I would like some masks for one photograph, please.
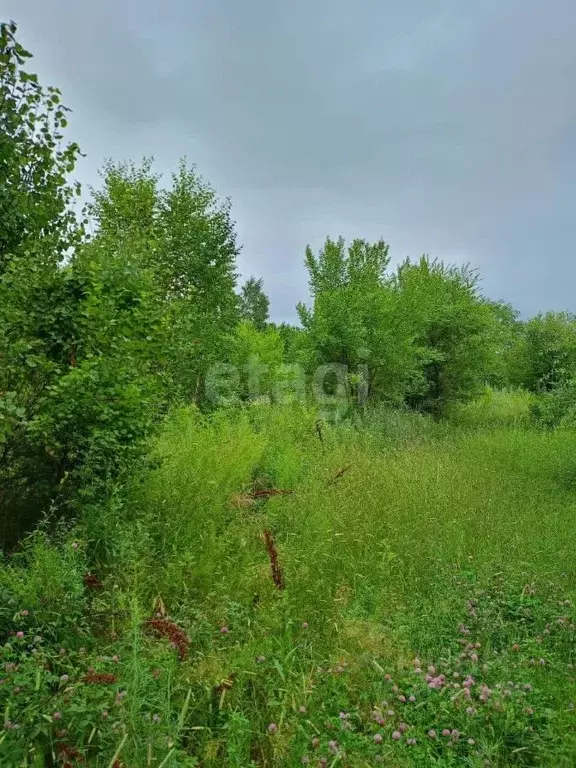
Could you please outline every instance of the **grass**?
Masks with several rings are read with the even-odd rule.
[[[318,426],[316,414],[300,407],[274,408],[261,404],[205,418],[192,409],[174,414],[153,451],[151,466],[74,531],[50,540],[38,533],[20,555],[0,568],[5,673],[0,691],[8,726],[0,737],[0,758],[5,766],[65,764],[102,766],[225,767],[319,765],[572,766],[576,758],[575,700],[576,498],[576,436],[572,431],[542,432],[529,429],[526,397],[501,393],[453,412],[450,424],[437,424],[420,416],[380,411],[361,422]],[[184,635],[189,645],[184,660],[170,642]],[[113,676],[113,682],[87,683],[86,674]],[[87,571],[97,575],[97,586],[85,587]]]

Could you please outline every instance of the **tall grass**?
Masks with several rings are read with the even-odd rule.
[[[364,766],[383,760],[392,765],[572,765],[576,749],[571,703],[574,696],[574,610],[576,527],[576,435],[569,431],[542,433],[528,429],[522,396],[497,394],[483,423],[487,403],[461,408],[446,425],[411,414],[379,412],[357,422],[319,425],[316,413],[298,407],[274,408],[262,404],[206,417],[191,409],[174,414],[153,451],[153,467],[135,478],[123,497],[76,535],[82,546],[38,544],[27,556],[29,572],[7,563],[0,571],[1,587],[13,602],[4,620],[7,633],[17,606],[47,604],[36,575],[50,556],[76,590],[94,538],[102,541],[102,560],[90,563],[105,583],[96,596],[79,591],[74,608],[90,628],[93,654],[118,655],[118,685],[128,692],[115,733],[97,721],[91,745],[69,705],[61,701],[83,754],[95,765],[107,765],[122,742],[121,765],[290,766],[303,763]],[[146,631],[146,619],[155,615],[187,634],[190,650],[183,662],[161,637]],[[469,672],[477,683],[467,708],[463,688],[423,681],[428,663],[461,681]],[[95,706],[84,686],[79,692],[90,712]],[[414,674],[412,659],[421,655],[422,674]],[[482,702],[481,680],[492,693]],[[443,727],[458,735],[440,738]]]

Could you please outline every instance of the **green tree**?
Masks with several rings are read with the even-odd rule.
[[[263,280],[250,277],[242,286],[240,298],[240,315],[242,319],[251,322],[257,330],[262,331],[264,330],[269,319],[269,301],[268,297],[263,290]]]
[[[302,325],[307,334],[308,354],[308,366],[311,373],[316,366],[334,363],[344,367],[348,374],[348,393],[353,399],[362,392],[393,402],[401,402],[406,391],[417,372],[415,352],[412,347],[407,323],[399,312],[399,297],[386,273],[389,262],[388,247],[382,240],[372,244],[364,240],[354,240],[347,249],[343,239],[333,240],[328,238],[317,257],[308,246],[305,258],[313,304],[310,309],[299,303],[297,308]]]
[[[567,312],[549,312],[545,314],[540,314],[524,323],[522,331],[512,352],[512,375],[514,382],[533,392],[548,392],[564,385],[576,376],[576,316]]]
[[[47,261],[52,264],[60,260],[78,235],[78,229],[69,205],[75,193],[79,193],[79,185],[72,187],[66,184],[66,177],[73,169],[80,151],[77,143],[63,144],[63,130],[67,124],[67,108],[61,104],[59,89],[52,87],[42,88],[36,75],[25,71],[24,66],[31,56],[16,40],[17,29],[15,23],[2,23],[0,30],[0,275],[5,271],[11,258],[27,253],[37,262]]]
[[[233,330],[238,320],[238,298],[235,291],[238,248],[228,200],[221,202],[212,188],[192,169],[181,163],[168,189],[159,189],[159,178],[152,173],[150,160],[137,167],[130,163],[108,164],[103,171],[104,187],[95,193],[90,209],[96,228],[95,242],[114,252],[123,249],[133,256],[139,254],[140,263],[155,274],[158,300],[162,303],[164,314],[164,345],[157,359],[157,370],[171,392],[171,397],[183,401],[203,402],[203,383],[208,368],[229,354]]]
[[[451,403],[468,399],[479,393],[489,377],[494,363],[496,315],[491,305],[479,294],[477,274],[467,267],[448,266],[423,256],[416,264],[408,260],[399,266],[394,280],[400,300],[400,311],[410,324],[414,346],[419,356],[422,374],[412,392],[408,393],[407,404],[440,417]]]

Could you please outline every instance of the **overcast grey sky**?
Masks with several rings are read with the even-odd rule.
[[[511,302],[526,315],[549,309],[576,309],[573,231],[576,217],[576,0],[403,0],[284,0],[98,0],[2,0],[0,14],[19,23],[21,40],[36,56],[30,68],[47,84],[58,85],[72,110],[69,134],[87,153],[76,174],[83,183],[97,183],[97,170],[106,156],[121,159],[155,155],[157,170],[167,174],[185,154],[223,196],[231,196],[242,249],[240,272],[264,277],[274,320],[295,319],[294,303],[307,297],[307,277],[302,263],[305,244],[319,245],[326,235],[387,239],[394,260],[426,253],[453,262],[469,261],[481,270],[485,294]]]

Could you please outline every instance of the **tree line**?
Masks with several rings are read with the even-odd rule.
[[[181,162],[167,185],[153,172],[152,161],[109,163],[102,169],[102,182],[81,214],[73,203],[82,190],[70,179],[81,151],[77,143],[65,141],[68,113],[57,88],[44,86],[26,69],[31,56],[18,41],[16,24],[7,23],[0,30],[0,534],[4,543],[12,542],[35,524],[41,514],[72,515],[101,498],[145,450],[146,440],[171,407],[192,403],[207,411],[215,405],[206,395],[206,377],[216,364],[229,364],[241,372],[234,391],[239,404],[251,394],[242,373],[253,359],[267,367],[265,389],[272,394],[274,381],[296,363],[311,377],[318,366],[335,363],[346,367],[345,393],[353,408],[359,388],[366,392],[368,402],[415,409],[441,419],[453,404],[473,398],[487,386],[522,387],[539,394],[535,417],[548,427],[572,421],[576,399],[576,318],[571,313],[549,313],[523,321],[511,306],[482,296],[477,274],[468,267],[449,266],[426,257],[391,268],[387,243],[328,238],[318,254],[307,247],[304,260],[309,277],[311,304],[298,304],[299,325],[275,324],[269,320],[269,302],[260,279],[252,276],[239,288],[236,263],[239,249],[229,200],[222,200],[194,167]]]

